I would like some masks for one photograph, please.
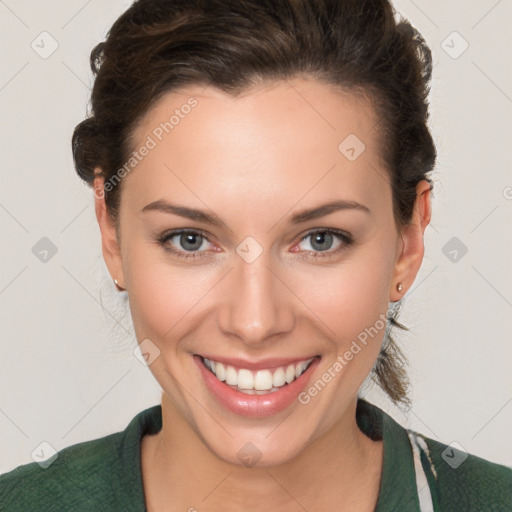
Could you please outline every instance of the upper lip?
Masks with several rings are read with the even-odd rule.
[[[220,362],[225,365],[229,365],[241,369],[255,370],[266,369],[271,369],[296,363],[320,356],[315,355],[300,357],[283,357],[269,358],[258,360],[250,360],[239,358],[226,357],[214,355],[198,354],[200,357],[215,361],[216,362]]]

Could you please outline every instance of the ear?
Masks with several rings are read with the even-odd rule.
[[[402,229],[397,248],[397,256],[389,295],[392,302],[398,301],[403,296],[413,283],[422,264],[424,253],[424,232],[431,219],[431,189],[430,185],[426,180],[422,180],[416,187],[416,199],[413,214],[410,223]],[[396,285],[401,282],[403,287],[401,292],[397,292]]]
[[[107,212],[105,201],[104,184],[104,177],[97,176],[93,183],[94,193],[95,211],[101,234],[102,244],[102,254],[107,267],[112,279],[117,279],[119,287],[125,288],[125,284],[120,246],[118,236],[115,225],[112,221]],[[97,175],[99,170],[94,171]]]

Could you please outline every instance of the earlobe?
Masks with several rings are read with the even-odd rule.
[[[93,183],[94,193],[95,211],[101,235],[102,251],[103,257],[110,274],[115,283],[117,288],[122,288],[124,291],[124,277],[120,247],[115,225],[109,215],[107,209],[103,187],[104,180],[100,177],[96,177]]]
[[[395,302],[401,299],[407,291],[414,280],[413,276],[411,280],[411,273],[415,259],[416,252],[412,248],[412,242],[415,234],[410,225],[405,227],[401,230],[399,239],[397,245],[397,256],[395,264],[394,272],[390,287],[390,301]]]

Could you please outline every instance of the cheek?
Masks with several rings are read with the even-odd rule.
[[[349,348],[353,340],[359,340],[362,348],[368,346],[368,357],[376,356],[385,333],[386,315],[389,303],[389,284],[392,273],[392,266],[389,258],[384,257],[383,252],[373,251],[368,248],[358,254],[357,258],[349,259],[337,266],[312,270],[302,282],[298,294],[311,311],[317,315],[325,327],[325,332],[330,339],[336,340],[338,354]]]
[[[162,341],[179,336],[180,327],[186,325],[188,316],[193,316],[204,294],[215,285],[215,280],[212,272],[199,271],[191,267],[174,265],[167,261],[165,254],[154,254],[159,252],[135,245],[128,249],[130,256],[125,273],[129,276],[127,280],[130,291],[129,295],[130,309],[138,339],[148,338]]]

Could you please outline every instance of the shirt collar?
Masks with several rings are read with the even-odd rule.
[[[144,435],[149,435],[154,434],[160,431],[162,427],[162,414],[161,405],[155,405],[140,412],[132,419],[124,431],[124,435],[118,448],[120,466],[126,471],[130,472],[130,479],[116,479],[112,484],[116,500],[120,504],[119,509],[128,512],[141,512],[146,511],[141,466],[141,441]]]
[[[383,466],[378,501],[374,512],[390,512],[398,510],[406,510],[410,512],[420,512],[419,501],[417,491],[412,450],[406,430],[385,412],[378,407],[360,398],[357,403],[356,414],[356,420],[361,431],[374,440],[383,440]]]

